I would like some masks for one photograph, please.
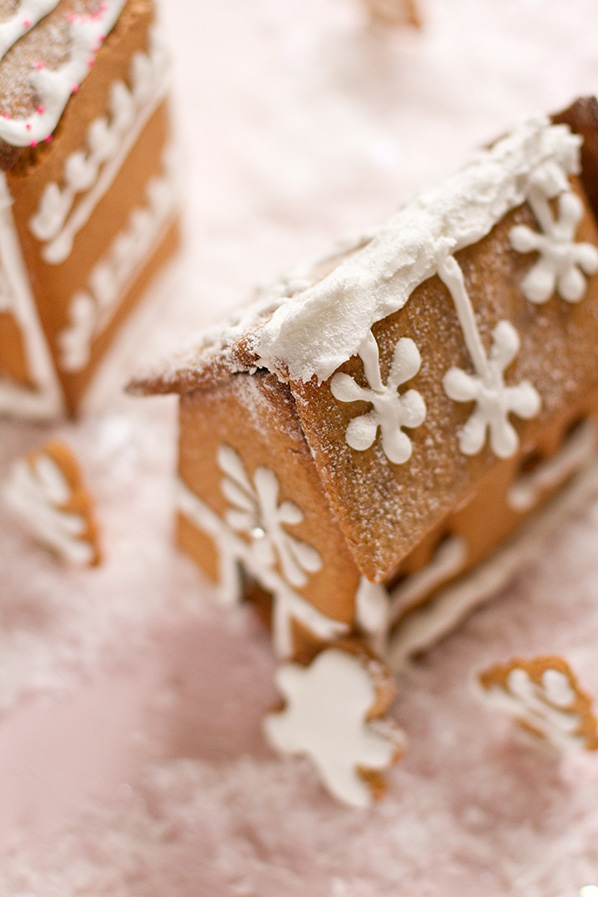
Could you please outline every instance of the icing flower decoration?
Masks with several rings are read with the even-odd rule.
[[[409,338],[401,338],[395,347],[387,382],[383,384],[380,369],[378,344],[370,331],[357,353],[362,360],[368,387],[362,387],[350,376],[341,372],[335,374],[331,382],[331,392],[336,399],[344,403],[359,401],[371,403],[374,408],[349,422],[346,433],[346,443],[357,451],[365,451],[374,443],[379,427],[381,432],[382,448],[387,458],[394,464],[403,464],[410,458],[412,451],[411,439],[403,432],[403,427],[414,428],[422,424],[426,416],[426,408],[423,397],[413,388],[400,395],[399,387],[413,377],[420,369],[421,357],[416,344]]]
[[[558,216],[555,221],[547,201],[539,205],[541,232],[537,232],[524,225],[518,225],[510,230],[511,245],[519,253],[538,252],[540,257],[522,281],[521,288],[526,298],[532,303],[541,304],[547,301],[555,291],[568,302],[575,303],[582,299],[587,289],[586,276],[598,272],[598,249],[591,243],[575,243],[574,236],[583,213],[582,201],[572,191],[566,191],[558,197]],[[538,205],[537,201],[531,205],[535,212]]]
[[[446,395],[457,402],[476,402],[476,408],[458,435],[461,452],[467,455],[477,454],[483,447],[489,430],[491,450],[500,458],[507,458],[513,455],[519,443],[518,435],[509,420],[509,414],[513,413],[524,419],[533,418],[539,411],[541,403],[540,396],[530,382],[526,381],[514,386],[507,386],[504,381],[504,373],[515,357],[520,347],[519,335],[508,321],[501,321],[492,332],[493,344],[489,357],[485,359],[485,364],[472,374],[457,368],[450,369],[444,377],[443,384]]]
[[[258,467],[251,482],[236,451],[229,446],[221,446],[218,455],[218,464],[225,475],[221,488],[224,495],[232,506],[226,513],[226,521],[233,531],[245,533],[252,539],[252,553],[258,565],[271,569],[278,562],[286,580],[295,587],[305,586],[308,579],[306,574],[316,572],[321,569],[322,563],[320,555],[312,546],[298,540],[286,531],[285,526],[299,524],[303,519],[303,513],[294,502],[287,500],[279,504],[279,482],[273,471],[263,466]]]

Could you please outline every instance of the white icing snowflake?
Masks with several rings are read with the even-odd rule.
[[[514,386],[507,386],[504,381],[504,373],[515,357],[520,347],[519,335],[508,321],[501,321],[493,331],[493,345],[485,365],[473,375],[456,367],[448,371],[443,380],[444,389],[448,397],[458,402],[476,402],[476,408],[459,433],[459,443],[462,452],[467,455],[477,454],[483,448],[489,429],[491,450],[500,458],[512,457],[518,446],[518,435],[509,420],[509,414],[513,413],[524,419],[531,419],[538,413],[541,403],[539,395],[531,383],[525,381]]]
[[[511,246],[519,253],[539,252],[540,257],[522,281],[521,288],[526,298],[532,303],[541,304],[547,301],[555,291],[565,300],[572,303],[580,301],[587,289],[586,276],[598,272],[598,249],[591,243],[576,243],[574,238],[580,220],[583,214],[583,204],[577,195],[567,190],[558,197],[558,216],[555,220],[548,202],[541,196],[530,196],[530,202],[543,232],[537,232],[524,225],[515,226],[510,233]]]
[[[421,358],[417,345],[409,338],[401,338],[396,345],[386,385],[382,383],[379,360],[378,344],[370,331],[357,352],[362,361],[369,388],[362,387],[348,374],[337,372],[331,380],[331,392],[336,399],[344,403],[359,401],[371,403],[374,408],[349,422],[346,433],[346,443],[357,451],[367,450],[374,442],[379,427],[381,431],[382,447],[386,456],[392,463],[403,464],[410,458],[412,451],[411,439],[403,432],[402,427],[413,428],[422,425],[426,415],[426,408],[423,398],[416,390],[411,389],[401,395],[398,390],[400,385],[410,380],[420,370]]]
[[[372,792],[358,771],[380,771],[388,768],[396,758],[403,741],[401,731],[389,724],[386,732],[366,719],[376,700],[376,690],[369,671],[356,656],[339,649],[331,648],[321,652],[307,668],[293,663],[284,664],[277,672],[276,683],[286,701],[284,710],[269,715],[264,722],[266,736],[271,746],[281,752],[306,756],[315,767],[324,785],[336,799],[353,806],[364,807],[372,803]]]
[[[218,463],[225,476],[222,482],[222,492],[233,507],[226,512],[226,520],[231,529],[248,535],[252,540],[252,556],[258,567],[272,568],[278,562],[286,580],[295,587],[303,587],[308,581],[307,573],[313,573],[321,569],[322,563],[320,555],[313,547],[289,534],[284,527],[301,523],[304,514],[294,502],[287,500],[279,504],[279,482],[273,471],[265,466],[258,467],[251,482],[236,451],[228,446],[221,446],[218,455]]]
[[[577,708],[579,696],[568,676],[560,670],[547,668],[543,671],[540,683],[535,683],[526,667],[517,665],[509,672],[505,686],[496,682],[485,686],[485,698],[494,707],[506,713],[519,722],[524,724],[543,737],[554,747],[561,751],[566,751],[586,746],[587,738],[579,732],[584,720]]]
[[[65,510],[64,507],[72,497],[71,487],[56,462],[49,456],[40,453],[31,463],[21,458],[15,463],[3,489],[3,497],[7,505],[20,519],[36,539],[56,553],[62,560],[75,565],[90,565],[95,557],[95,548],[84,536],[88,523],[84,515]]]

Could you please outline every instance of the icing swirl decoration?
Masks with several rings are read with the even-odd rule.
[[[454,258],[450,257],[439,267],[438,275],[450,292],[464,336],[464,340],[475,369],[473,374],[454,367],[447,372],[443,381],[443,388],[449,398],[457,402],[475,402],[475,409],[458,434],[460,450],[464,455],[476,455],[484,447],[488,430],[491,450],[500,458],[510,458],[518,448],[519,438],[508,417],[512,413],[526,420],[537,416],[541,406],[541,399],[535,387],[528,381],[510,387],[505,382],[503,376],[520,349],[520,336],[509,321],[499,321],[492,334],[493,344],[489,356],[485,352],[461,269]]]
[[[226,513],[226,521],[233,531],[247,534],[252,540],[252,552],[259,566],[270,568],[279,562],[284,578],[295,587],[305,586],[308,580],[308,574],[319,571],[322,566],[321,557],[313,547],[289,534],[285,527],[299,524],[303,520],[304,514],[295,503],[289,500],[279,503],[279,482],[273,471],[265,466],[258,467],[251,482],[237,453],[231,447],[223,445],[218,452],[218,465],[225,475],[222,484],[222,492],[232,506]]]
[[[541,233],[521,224],[511,229],[510,238],[513,249],[520,253],[537,252],[540,257],[527,274],[521,285],[522,292],[529,301],[535,304],[544,304],[556,292],[569,303],[579,302],[587,292],[586,276],[598,272],[598,249],[591,243],[575,243],[575,234],[583,213],[582,201],[572,191],[568,190],[558,197],[558,218],[554,218],[546,197],[537,193],[530,195],[530,203],[540,225]]]
[[[394,464],[403,464],[410,458],[412,451],[411,439],[403,432],[402,427],[415,428],[422,424],[426,416],[426,408],[423,397],[413,388],[400,395],[399,386],[408,381],[418,372],[421,365],[421,357],[415,342],[409,338],[400,338],[395,347],[387,383],[383,384],[380,369],[378,344],[370,330],[358,353],[363,363],[368,388],[362,387],[348,375],[341,372],[335,374],[331,382],[331,391],[336,400],[347,403],[361,401],[372,403],[373,409],[349,422],[346,433],[346,443],[356,451],[364,451],[374,443],[379,427],[381,432],[382,448],[387,458]]]
[[[50,138],[58,123],[71,96],[85,79],[95,62],[95,57],[107,35],[116,23],[128,0],[102,0],[95,13],[83,15],[69,14],[70,56],[63,66],[55,70],[47,69],[41,61],[35,64],[30,76],[30,85],[38,98],[38,105],[35,112],[24,118],[11,118],[6,115],[0,117],[0,139],[11,145],[20,147],[33,146]],[[40,11],[47,7],[46,12],[58,4],[53,0],[39,1],[21,5],[21,11],[26,6],[38,11],[40,20],[45,13]],[[9,22],[0,24],[0,52],[2,48],[2,28],[8,28]],[[27,31],[21,22],[22,34]],[[10,32],[6,31],[6,42]]]

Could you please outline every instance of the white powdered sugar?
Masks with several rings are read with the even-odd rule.
[[[436,186],[422,193],[393,217],[364,249],[349,258],[327,277],[281,304],[259,336],[257,348],[262,364],[293,379],[308,380],[314,376],[320,381],[326,380],[338,367],[356,353],[372,325],[403,307],[416,287],[435,273],[448,256],[483,239],[505,214],[524,202],[538,177],[548,178],[559,170],[567,175],[578,173],[581,138],[562,125],[552,125],[545,116],[534,116],[521,121],[511,134],[475,156],[471,163]]]

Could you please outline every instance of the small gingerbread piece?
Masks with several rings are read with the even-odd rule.
[[[94,519],[92,499],[84,484],[78,462],[68,446],[58,441],[53,441],[15,462],[3,489],[3,497],[7,505],[21,521],[38,542],[50,550],[65,563],[77,566],[93,566],[100,562],[97,527]]]
[[[506,664],[498,664],[480,674],[479,679],[487,702],[496,708],[510,715],[529,733],[547,742],[560,753],[576,749],[598,750],[598,726],[592,707],[592,701],[580,686],[576,676],[566,661],[558,656],[538,656],[529,660],[515,659]]]
[[[266,717],[264,725],[266,737],[271,746],[282,753],[306,756],[316,769],[323,784],[336,799],[351,806],[367,807],[386,790],[382,773],[402,757],[405,750],[405,736],[394,722],[382,718],[394,698],[395,686],[391,672],[376,656],[357,640],[347,640],[327,647],[318,653],[308,666],[292,663],[283,664],[277,672],[276,682],[285,700],[284,708]]]
[[[421,27],[421,21],[415,0],[366,0],[367,4],[372,20],[386,25],[397,26],[410,26],[418,28]]]

